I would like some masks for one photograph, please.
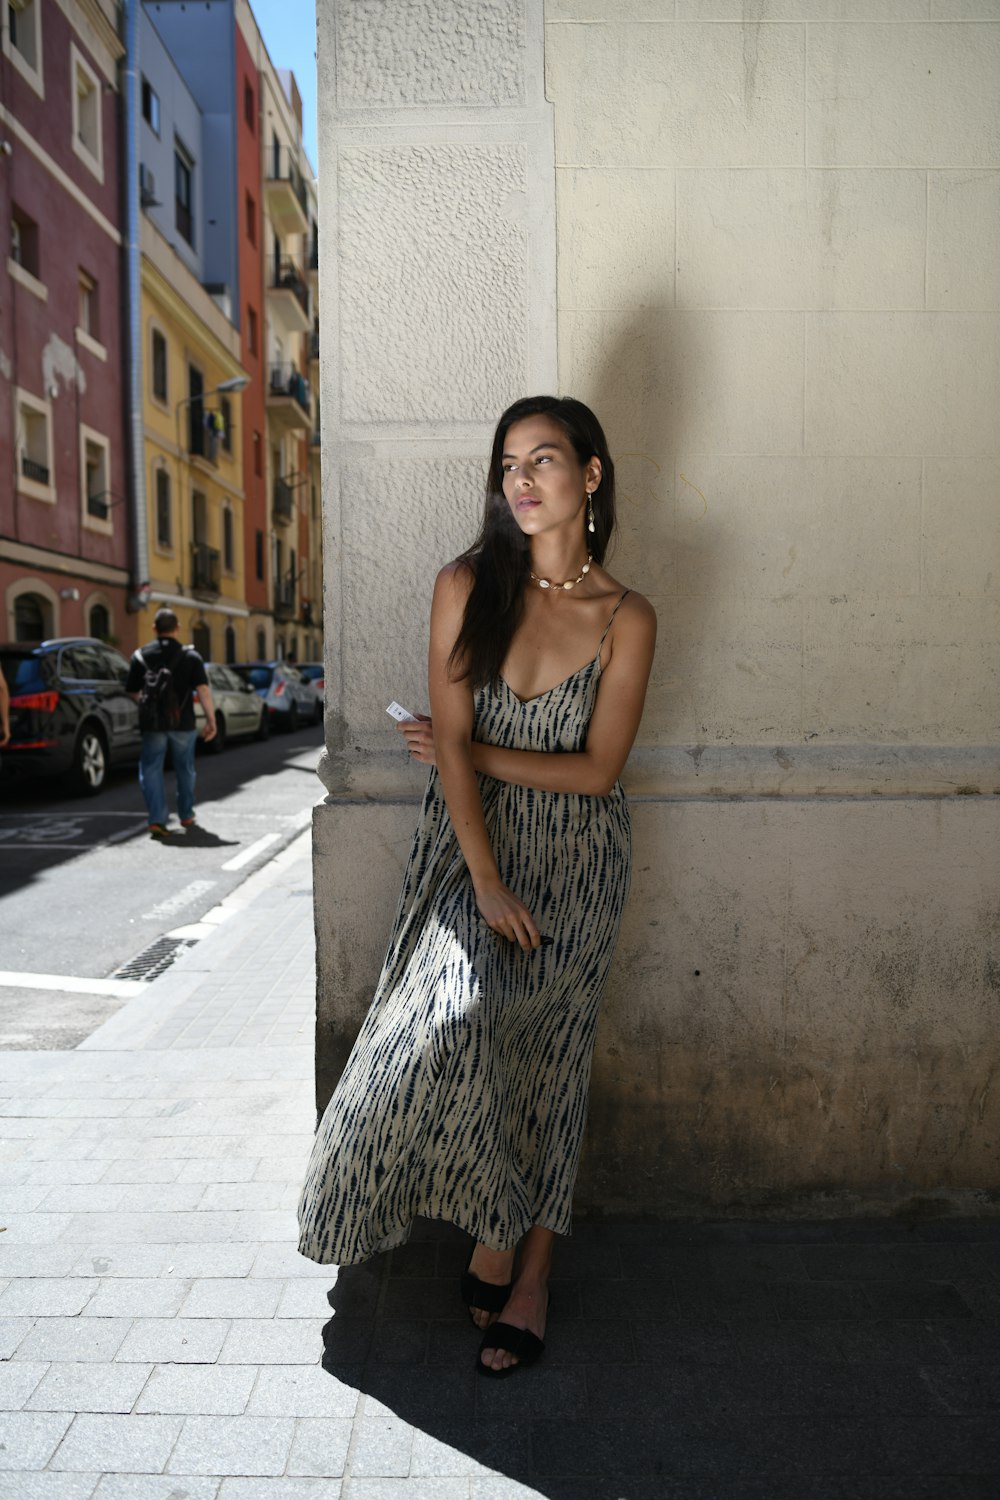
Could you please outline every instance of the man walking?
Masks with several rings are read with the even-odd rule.
[[[164,764],[168,743],[176,775],[178,815],[183,828],[194,827],[195,754],[197,738],[193,696],[199,698],[206,716],[205,740],[211,740],[216,734],[215,708],[202,657],[191,647],[184,647],[178,639],[179,621],[174,611],[161,607],[153,620],[157,639],[133,654],[125,689],[139,704],[139,720],[143,738],[138,780],[147,806],[150,836],[161,840],[168,836]]]

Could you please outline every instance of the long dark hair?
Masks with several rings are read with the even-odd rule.
[[[470,568],[474,581],[466,606],[463,621],[448,664],[460,680],[469,680],[474,689],[489,684],[498,691],[501,668],[522,615],[525,589],[530,573],[530,541],[518,527],[503,493],[502,456],[509,427],[528,417],[545,414],[557,423],[568,437],[582,467],[595,455],[602,465],[602,479],[592,495],[595,531],[587,536],[588,549],[597,563],[603,562],[616,532],[614,467],[600,423],[589,407],[572,397],[540,396],[526,397],[512,404],[500,417],[494,437],[488,475],[483,520],[474,544],[457,560]]]

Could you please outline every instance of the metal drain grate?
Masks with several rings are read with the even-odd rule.
[[[158,977],[170,966],[181,950],[194,945],[194,940],[168,937],[164,937],[159,939],[117,971],[113,977],[121,979],[151,981]]]

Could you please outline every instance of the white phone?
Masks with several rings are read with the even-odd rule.
[[[386,708],[386,713],[396,721],[401,723],[408,722],[418,722],[416,716],[401,706],[401,705],[394,701]]]

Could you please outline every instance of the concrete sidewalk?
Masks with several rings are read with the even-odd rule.
[[[581,1225],[559,1252],[545,1361],[499,1383],[475,1375],[476,1335],[457,1299],[465,1241],[445,1226],[421,1225],[406,1249],[340,1276],[297,1256],[294,1209],[313,1130],[313,919],[307,834],[246,884],[194,934],[201,940],[75,1051],[0,1054],[0,1493],[4,1500],[601,1500],[925,1500],[1000,1495],[1000,1221]]]

